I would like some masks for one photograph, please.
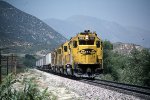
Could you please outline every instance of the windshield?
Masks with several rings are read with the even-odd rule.
[[[79,45],[94,45],[94,40],[86,40],[88,41],[84,40],[79,40]]]

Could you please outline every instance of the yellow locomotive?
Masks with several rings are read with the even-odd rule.
[[[98,74],[102,73],[103,69],[103,49],[102,40],[97,36],[96,32],[91,32],[88,30],[77,34],[76,36],[72,38],[68,41],[63,44],[57,49],[55,51],[51,52],[51,65],[49,68],[53,71],[55,72],[64,74],[69,75],[87,77],[93,77],[97,75]]]

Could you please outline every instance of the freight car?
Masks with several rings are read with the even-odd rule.
[[[72,38],[68,41],[61,45],[61,46],[50,53],[49,53],[41,59],[36,62],[36,66],[40,68],[48,69],[54,72],[68,75],[80,77],[94,77],[97,75],[102,73],[103,69],[103,49],[102,40],[97,36],[96,32],[91,32],[88,30],[77,34],[76,36]]]

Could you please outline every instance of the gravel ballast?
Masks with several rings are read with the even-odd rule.
[[[30,73],[29,76],[27,75],[24,76],[27,77],[36,77],[37,81],[37,83],[41,86],[39,87],[44,89],[48,87],[48,91],[52,92],[57,98],[59,100],[140,100],[142,99],[134,96],[121,93],[119,93],[116,91],[105,89],[97,86],[91,85],[81,82],[74,80],[73,80],[66,78],[51,74],[46,72],[40,71],[36,69],[32,69],[34,70],[31,70],[27,73]]]

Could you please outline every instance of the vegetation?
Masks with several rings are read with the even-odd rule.
[[[31,78],[31,79],[24,78],[22,82],[19,81],[14,79],[14,76],[10,75],[8,75],[8,76],[3,82],[0,87],[0,100],[55,100],[56,98],[57,97],[53,95],[48,93],[46,88],[44,91],[40,91],[37,86],[37,84],[34,84],[36,83],[32,81],[35,79]],[[19,89],[20,88],[16,89],[12,86],[17,82],[18,82],[22,84],[23,86],[23,88],[19,90]]]
[[[111,80],[126,83],[133,84],[137,85],[148,86],[150,87],[150,54],[149,50],[145,49],[144,49],[140,51],[135,48],[133,48],[133,49],[129,55],[126,55],[120,54],[116,52],[112,51],[112,44],[108,41],[104,41],[104,66],[105,70],[104,71],[104,76],[103,74],[102,79]]]
[[[23,64],[27,67],[34,67],[35,66],[36,58],[32,55],[26,54],[24,60]]]

